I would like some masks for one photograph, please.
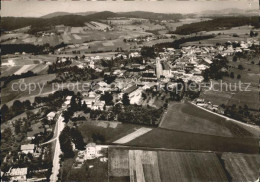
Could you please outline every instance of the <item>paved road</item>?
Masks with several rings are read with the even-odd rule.
[[[44,143],[43,143],[39,145],[44,145],[50,143],[54,141],[56,141],[54,154],[53,161],[52,174],[49,181],[54,182],[58,181],[58,177],[60,166],[59,162],[60,158],[59,157],[62,152],[60,148],[60,144],[59,139],[60,134],[64,128],[65,127],[65,123],[63,121],[64,119],[62,115],[62,111],[67,109],[67,107],[66,107],[62,109],[63,110],[58,112],[59,116],[56,123],[54,133],[54,137],[50,140]]]
[[[62,152],[61,153],[59,138],[60,134],[63,129],[65,125],[63,121],[65,119],[61,116],[63,115],[61,113],[57,121],[57,135],[54,139],[50,140],[52,141],[56,140],[55,150],[53,159],[53,163],[52,174],[50,178],[50,181],[54,182],[58,181],[58,179],[57,174],[58,176],[60,166],[59,161],[60,160],[59,157]]]
[[[63,115],[61,113],[60,115],[57,122],[57,135],[54,139],[53,141],[56,140],[55,150],[53,160],[52,174],[50,178],[51,181],[58,181],[58,177],[60,166],[60,162],[59,164],[60,158],[60,154],[62,153],[60,147],[60,143],[59,138],[60,134],[63,129],[65,125],[63,121],[65,119],[61,116]]]

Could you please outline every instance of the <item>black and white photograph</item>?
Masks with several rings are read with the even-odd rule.
[[[101,0],[2,0],[1,5],[1,103],[1,181],[6,182],[150,182],[260,182],[260,17],[259,0]]]

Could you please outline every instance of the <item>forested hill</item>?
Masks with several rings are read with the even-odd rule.
[[[126,17],[141,18],[147,19],[164,20],[178,20],[184,17],[183,16],[182,14],[170,13],[171,14],[156,13],[151,12],[137,11],[132,11],[134,12],[130,12],[118,13],[121,14],[121,15]]]
[[[198,22],[196,23],[186,24],[176,28],[176,29],[173,33],[185,35],[202,31],[210,31],[222,29],[229,29],[233,27],[235,27],[247,25],[251,25],[257,28],[260,28],[259,17],[255,16],[256,17],[218,17],[208,21]]]
[[[31,33],[36,31],[37,30],[39,31],[48,29],[51,26],[60,25],[62,24],[66,26],[84,26],[84,23],[90,21],[96,21],[98,20],[116,17],[138,18],[153,19],[159,20],[164,19],[178,20],[178,19],[182,18],[182,14],[170,14],[156,13],[139,11],[133,12],[116,13],[108,11],[105,11],[101,12],[93,13],[86,15],[84,15],[88,13],[81,13],[81,15],[77,14],[65,14],[64,12],[60,13],[52,13],[50,16],[51,18],[44,18],[49,15],[47,15],[39,18],[12,17],[2,17],[2,31],[8,31],[22,28],[30,25],[32,30]]]
[[[32,29],[43,29],[43,31],[45,27],[53,26],[62,24],[66,26],[84,26],[84,23],[90,21],[102,19],[105,19],[109,17],[114,17],[121,16],[117,14],[112,12],[106,11],[103,12],[96,13],[89,15],[85,16],[77,15],[69,15],[59,16],[51,18],[46,19],[44,18],[34,18],[14,17],[2,17],[2,30],[7,31],[13,30],[25,27],[31,25]]]

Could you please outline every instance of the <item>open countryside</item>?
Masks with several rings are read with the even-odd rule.
[[[119,2],[114,1],[90,2],[86,1],[70,2],[41,2],[41,8],[32,1],[3,1],[3,13],[1,31],[1,144],[1,180],[6,181],[26,181],[129,182],[194,182],[225,181],[230,182],[251,181],[255,182],[259,181],[260,94],[259,90],[260,76],[260,28],[256,1],[249,2],[225,2],[220,6],[213,1],[179,2],[168,1],[154,2],[131,1]],[[28,11],[30,7],[39,11]],[[52,4],[52,8],[45,8]]]

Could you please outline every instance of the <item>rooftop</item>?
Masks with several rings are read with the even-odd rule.
[[[55,112],[51,112],[46,116],[49,117],[54,117],[55,116]]]
[[[27,168],[15,168],[11,169],[10,175],[13,176],[17,176],[26,175],[27,173]]]
[[[22,151],[25,150],[32,150],[36,147],[35,146],[34,144],[28,144],[26,145],[21,145],[21,149]]]
[[[125,93],[129,94],[138,89],[139,88],[135,85],[132,86],[123,91],[123,93]]]

